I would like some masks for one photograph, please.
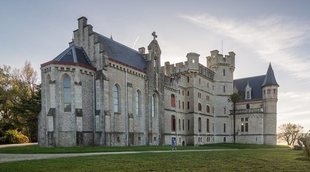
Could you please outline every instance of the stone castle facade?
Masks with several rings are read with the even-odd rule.
[[[73,32],[73,39],[68,48],[54,59],[41,65],[42,95],[42,108],[39,118],[39,146],[67,146],[90,145],[122,146],[129,145],[156,145],[171,144],[171,139],[176,138],[178,145],[196,145],[214,143],[233,142],[233,126],[232,103],[229,96],[236,91],[242,96],[236,107],[236,125],[235,134],[237,143],[276,144],[277,95],[278,87],[271,65],[265,75],[234,80],[233,75],[235,68],[235,53],[231,52],[224,56],[215,49],[207,59],[207,65],[205,66],[199,63],[199,54],[190,52],[186,55],[187,61],[174,64],[167,62],[161,67],[161,50],[156,38],[156,33],[152,34],[154,38],[146,49],[142,47],[137,51],[93,31],[93,27],[88,24],[86,17],[80,17],[78,21],[78,29]]]

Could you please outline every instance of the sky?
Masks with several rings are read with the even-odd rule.
[[[310,0],[298,0],[294,1],[288,0],[205,0],[162,0],[150,1],[132,0],[128,1],[122,0],[107,1],[103,0],[57,0],[53,1],[41,0],[1,0],[0,5],[0,65],[9,65],[15,68],[21,68],[26,61],[30,61],[34,68],[38,71],[40,80],[40,64],[51,60],[68,47],[68,43],[72,40],[72,31],[77,29],[77,19],[82,16],[87,17],[94,30],[108,37],[112,36],[114,40],[135,49],[147,46],[152,39],[151,32],[156,31],[162,52],[161,61],[163,65],[166,60],[172,63],[185,61],[187,52],[195,52],[200,54],[200,63],[206,65],[206,57],[210,55],[210,51],[217,49],[224,54],[234,50],[236,54],[236,68],[234,74],[235,78],[247,77],[266,74],[269,63],[271,63],[279,86],[278,109],[278,126],[290,122],[302,125],[305,131],[310,130],[310,33]]]

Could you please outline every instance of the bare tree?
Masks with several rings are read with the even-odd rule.
[[[283,124],[280,126],[279,127],[278,139],[283,140],[289,145],[294,145],[295,143],[298,139],[299,134],[303,132],[302,131],[303,127],[300,125],[299,124],[287,123],[288,124]]]

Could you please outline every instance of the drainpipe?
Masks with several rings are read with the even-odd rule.
[[[95,141],[96,125],[96,90],[95,83],[96,85],[95,76],[95,72],[93,75],[93,145],[95,145]]]

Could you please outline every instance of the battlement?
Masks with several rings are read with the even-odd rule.
[[[227,54],[229,55],[226,55],[220,54],[218,50],[212,50],[214,51],[210,51],[210,53],[211,55],[207,57],[207,67],[211,69],[216,65],[221,65],[234,67],[235,65],[235,53],[232,51]]]
[[[170,62],[165,62],[165,64],[162,68],[162,71],[165,76],[171,76],[179,73],[188,72],[192,72],[199,73],[204,76],[211,79],[212,81],[214,78],[214,72],[203,65],[199,63],[199,57],[200,55],[196,53],[191,52],[187,54],[187,61],[174,64],[170,64]]]

